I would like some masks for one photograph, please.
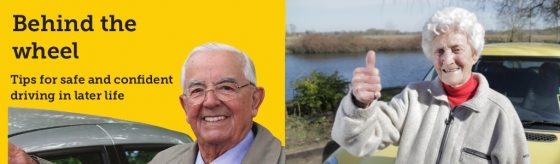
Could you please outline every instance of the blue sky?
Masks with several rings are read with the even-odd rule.
[[[321,32],[334,31],[361,31],[371,28],[395,30],[406,31],[410,32],[415,31],[420,31],[426,20],[436,11],[444,7],[453,6],[465,8],[475,13],[480,21],[487,30],[503,29],[504,28],[497,20],[493,5],[486,3],[486,9],[480,9],[473,0],[286,0],[286,18],[287,30],[291,32],[290,24],[295,25],[297,33],[309,30]]]

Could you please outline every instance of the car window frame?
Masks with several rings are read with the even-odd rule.
[[[101,157],[102,162],[105,164],[115,163],[119,163],[118,159],[116,159],[114,148],[112,152],[111,149],[113,148],[108,148],[113,146],[107,145],[109,146],[97,146],[79,147],[73,148],[59,149],[42,151],[30,153],[30,155],[32,155],[49,160],[48,159],[49,156],[62,156],[70,154],[84,153],[91,152],[98,152]]]

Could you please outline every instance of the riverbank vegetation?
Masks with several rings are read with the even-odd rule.
[[[349,81],[338,74],[338,72],[328,75],[317,71],[313,71],[308,75],[294,81],[291,86],[294,90],[295,94],[294,98],[286,103],[287,113],[288,115],[286,119],[286,146],[288,150],[315,143],[323,142],[329,139],[335,112],[341,99],[345,95],[348,88]]]
[[[286,38],[286,49],[287,53],[298,54],[328,54],[351,53],[364,53],[369,50],[384,51],[421,51],[421,36],[420,32],[410,33],[395,31],[390,31],[370,29],[366,31],[348,32],[322,32],[289,33]],[[539,30],[526,31],[520,30],[494,31],[486,31],[486,43],[522,42],[534,42],[559,43],[559,38],[555,27]]]

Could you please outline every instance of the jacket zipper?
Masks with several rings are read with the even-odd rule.
[[[445,147],[448,133],[450,127],[454,119],[454,117],[453,113],[457,107],[454,107],[450,112],[448,117],[445,121],[446,126],[441,143],[436,162],[436,164],[440,164],[442,156],[441,158],[441,156]]]

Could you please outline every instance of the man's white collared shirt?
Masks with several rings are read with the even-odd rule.
[[[243,159],[248,151],[251,144],[254,138],[254,135],[252,131],[249,131],[243,140],[231,149],[227,151],[223,154],[210,163],[215,164],[241,164]],[[205,164],[202,158],[200,151],[198,151],[196,159],[195,164]]]

